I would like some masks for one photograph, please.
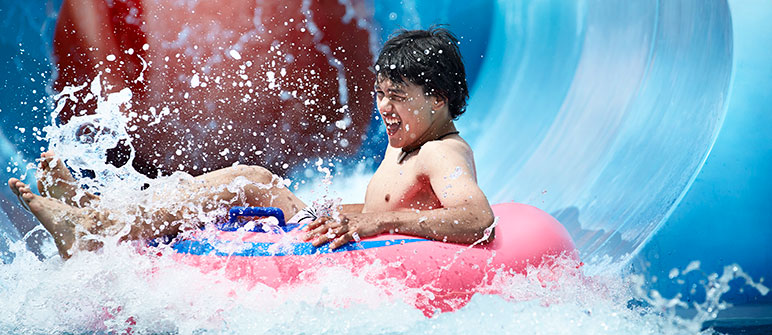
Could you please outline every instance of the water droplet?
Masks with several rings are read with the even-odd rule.
[[[192,88],[195,88],[199,86],[200,82],[199,75],[195,73],[191,79],[191,80],[190,84]]]

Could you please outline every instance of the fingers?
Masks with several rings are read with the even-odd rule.
[[[306,235],[306,241],[315,238],[317,238],[311,243],[316,247],[328,242],[339,236],[348,232],[348,227],[338,225],[333,227],[329,226],[323,226],[318,228],[311,232]]]
[[[329,247],[332,251],[346,244],[353,240],[353,232],[346,232],[339,236],[336,234],[322,234],[315,240],[311,243],[314,247],[318,247],[326,243],[330,242]]]
[[[346,216],[342,215],[338,218],[334,218],[329,216],[324,216],[317,219],[307,225],[304,229],[304,230],[309,231],[321,226],[329,224],[330,222],[343,223],[348,223],[348,219]]]
[[[330,217],[322,217],[307,225],[304,230],[308,232],[304,235],[303,240],[307,241],[315,239],[311,242],[313,246],[318,247],[326,243],[331,242],[329,247],[334,250],[350,242],[353,238],[356,228],[349,227],[349,218],[343,215],[339,219],[334,219]]]
[[[302,230],[310,232],[306,234],[306,240],[311,239],[308,237],[316,234],[325,227],[329,227],[336,228],[341,226],[341,223],[329,217],[321,217],[305,226]]]
[[[307,233],[305,237],[305,240],[309,240],[318,236],[323,235],[328,233],[328,230],[332,229],[332,227],[325,226],[321,226]]]
[[[329,234],[324,234],[318,235],[318,237],[310,243],[315,247],[318,247],[328,242],[333,239],[336,235],[333,233]]]
[[[324,225],[328,219],[328,217],[322,217],[315,220],[304,227],[305,232],[306,231],[310,231],[322,225]]]
[[[333,240],[335,242],[329,246],[331,249],[335,249],[345,244],[352,239],[352,235],[347,225],[334,221],[326,221],[324,225],[321,225],[309,232],[304,236],[304,240],[307,241],[313,239],[312,244],[313,246],[318,247]]]
[[[330,243],[329,248],[333,250],[345,245],[346,244],[350,242],[353,238],[353,233],[351,232],[347,232]]]
[[[303,239],[307,241],[315,236],[320,234],[323,229],[324,231],[327,226],[327,222],[328,224],[327,218],[320,218],[308,224],[308,225],[302,229],[307,232],[304,236]]]

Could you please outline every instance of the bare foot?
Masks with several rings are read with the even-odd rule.
[[[76,180],[62,161],[55,157],[54,153],[49,151],[41,154],[40,163],[38,169],[38,188],[42,195],[60,200],[71,206],[84,207],[98,197],[79,188]]]
[[[8,181],[8,186],[17,197],[22,208],[28,211],[30,211],[29,207],[28,207],[26,202],[22,199],[19,188],[26,185],[17,178],[10,178]]]
[[[76,192],[76,181],[70,172],[66,167],[62,161],[55,157],[54,153],[49,151],[41,154],[38,169],[40,177],[38,180],[38,188],[42,195],[62,200],[63,196],[72,195]]]
[[[20,195],[17,184],[17,183],[21,181],[17,178],[10,178],[8,181],[8,185],[9,187],[16,196]]]
[[[30,190],[29,186],[19,181],[15,185],[21,196],[35,216],[53,237],[58,250],[61,256],[66,259],[72,256],[77,249],[94,250],[101,246],[101,242],[95,242],[92,240],[84,240],[83,237],[86,230],[97,225],[99,216],[95,210],[70,206],[61,201],[55,199],[43,197],[35,194]]]

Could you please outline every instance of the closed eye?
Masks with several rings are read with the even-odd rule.
[[[391,95],[389,98],[390,100],[398,102],[403,102],[405,101],[405,97],[404,96],[396,95]]]

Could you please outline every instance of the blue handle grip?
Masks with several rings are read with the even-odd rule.
[[[267,217],[271,216],[277,218],[280,226],[285,225],[285,220],[283,211],[279,208],[273,207],[242,207],[238,206],[230,209],[229,214],[229,223],[236,223],[239,216],[248,216]]]
[[[278,226],[286,226],[283,210],[273,207],[244,207],[238,206],[236,207],[232,207],[229,211],[229,219],[228,223],[218,225],[218,229],[222,231],[233,231],[237,230],[243,226],[238,220],[238,217],[244,216],[265,217],[275,217],[278,221]],[[262,231],[262,227],[256,227],[250,231]]]

